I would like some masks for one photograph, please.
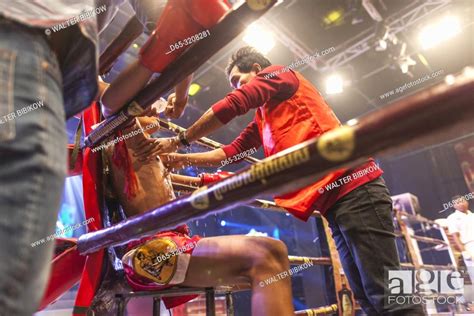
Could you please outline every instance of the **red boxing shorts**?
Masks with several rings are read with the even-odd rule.
[[[136,291],[153,291],[162,290],[184,282],[192,252],[200,238],[199,236],[188,237],[189,230],[186,226],[181,226],[175,230],[159,233],[154,236],[145,238],[137,242],[133,242],[129,244],[129,249],[122,259],[123,264],[127,280],[130,286]],[[196,297],[196,295],[187,295],[189,296],[171,297],[163,298],[165,305],[168,309],[178,306]]]

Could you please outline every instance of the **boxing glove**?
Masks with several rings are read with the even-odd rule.
[[[201,179],[200,187],[201,186],[208,185],[219,181],[233,175],[235,173],[224,171],[220,171],[216,173],[202,173],[198,175]]]

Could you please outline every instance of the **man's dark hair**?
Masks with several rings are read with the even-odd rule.
[[[254,48],[250,46],[246,46],[241,48],[234,53],[228,63],[226,69],[226,73],[228,77],[234,66],[237,66],[241,72],[250,72],[254,63],[258,63],[263,69],[271,65],[271,62],[264,56]]]
[[[458,200],[461,200],[468,201],[465,199],[466,198],[460,195],[456,195],[452,197],[452,201],[458,202]]]

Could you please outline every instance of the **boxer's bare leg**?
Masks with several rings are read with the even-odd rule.
[[[197,287],[211,287],[215,286],[250,283],[252,290],[252,315],[279,315],[284,316],[293,315],[293,310],[291,288],[291,280],[289,276],[279,279],[277,275],[289,269],[289,264],[286,246],[281,242],[274,239],[263,237],[237,236],[221,236],[201,239],[193,251],[185,281],[182,285]],[[273,277],[278,280],[262,287],[263,281]]]

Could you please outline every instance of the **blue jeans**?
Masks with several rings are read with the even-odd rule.
[[[392,315],[409,316],[424,315],[422,305],[391,305],[385,304],[385,292],[388,288],[388,281],[385,277],[385,270],[400,270],[400,264],[395,242],[394,226],[392,216],[392,201],[383,178],[378,178],[355,189],[340,199],[327,211],[326,216],[340,257],[341,263],[355,297],[367,315]]]
[[[66,137],[61,74],[56,57],[41,32],[0,18],[0,221],[0,315],[30,315],[35,312],[42,297],[49,275],[49,268],[55,241],[48,241],[39,245],[31,244],[54,233],[66,169]]]

